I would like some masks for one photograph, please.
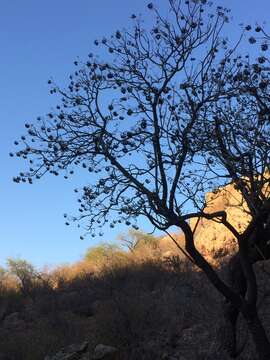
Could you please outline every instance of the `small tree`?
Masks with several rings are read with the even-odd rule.
[[[98,267],[99,269],[107,265],[108,264],[112,264],[112,262],[116,263],[125,260],[125,255],[121,249],[120,247],[115,244],[104,243],[98,245],[94,247],[89,248],[84,256],[84,260],[85,260],[93,265]]]
[[[143,246],[147,246],[153,250],[157,248],[158,246],[158,241],[159,239],[155,236],[151,234],[148,234],[138,230],[130,229],[127,234],[121,234],[118,236],[118,240],[126,247],[132,252],[136,251],[138,249]]]
[[[48,173],[58,176],[62,172],[67,179],[72,176],[75,167],[80,167],[90,174],[90,184],[86,184],[81,191],[79,215],[70,219],[83,221],[92,237],[107,224],[112,228],[121,222],[138,230],[136,220],[141,215],[147,218],[154,227],[166,231],[172,226],[176,226],[184,233],[186,254],[200,268],[204,271],[209,280],[234,308],[244,315],[256,346],[260,359],[270,359],[270,346],[256,310],[256,281],[250,257],[251,243],[258,245],[260,237],[257,232],[263,234],[262,251],[267,243],[266,221],[269,211],[268,195],[263,195],[267,181],[269,132],[264,117],[258,109],[263,108],[268,87],[259,84],[257,66],[247,64],[247,69],[239,57],[233,58],[236,47],[230,49],[226,39],[221,35],[223,27],[228,20],[228,10],[220,7],[211,12],[207,0],[187,1],[169,0],[169,16],[164,18],[152,3],[147,4],[154,17],[153,27],[144,29],[141,21],[133,14],[134,27],[132,31],[116,31],[109,41],[105,38],[95,41],[95,45],[102,45],[108,50],[109,58],[103,61],[90,55],[89,60],[80,66],[70,78],[68,89],[61,89],[50,80],[51,92],[61,94],[61,104],[44,118],[38,118],[37,125],[25,124],[29,136],[22,136],[20,142],[25,146],[15,154],[30,161],[30,169],[14,178],[15,182],[30,182]],[[203,217],[222,222],[238,240],[240,264],[247,287],[246,299],[238,291],[224,283],[213,268],[194,246],[194,232],[188,221],[195,216],[198,220]],[[205,192],[215,186],[220,186],[231,181],[238,187],[249,207],[253,205],[254,195],[261,198],[251,216],[250,224],[244,232],[240,233],[228,222],[225,212],[205,213]],[[261,118],[264,124],[259,134],[255,131],[248,133],[243,124],[248,124],[252,117],[255,127]],[[246,178],[252,169],[251,186]],[[260,141],[252,141],[252,135],[259,136]]]
[[[16,276],[20,283],[21,290],[23,294],[29,296],[31,293],[33,289],[34,283],[37,278],[38,275],[32,264],[31,264],[25,260],[19,259],[8,258],[7,260],[8,272],[12,275]]]

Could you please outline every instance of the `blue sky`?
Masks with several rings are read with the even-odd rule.
[[[86,58],[88,53],[98,51],[93,44],[94,39],[109,35],[116,30],[129,26],[131,13],[144,13],[147,2],[143,0],[130,1],[124,0],[48,0],[44,1],[30,0],[1,0],[0,9],[0,72],[1,76],[0,95],[1,102],[0,113],[1,128],[0,135],[0,164],[2,169],[0,179],[0,265],[4,265],[7,257],[20,257],[26,259],[39,267],[45,264],[54,265],[78,260],[88,247],[96,243],[89,238],[83,241],[79,240],[80,231],[74,227],[64,225],[63,212],[72,213],[76,206],[76,197],[72,189],[86,180],[80,175],[71,182],[66,182],[62,179],[46,177],[32,185],[17,185],[10,180],[26,164],[9,158],[8,154],[13,148],[13,141],[24,132],[24,123],[33,121],[37,116],[47,113],[54,104],[55,99],[50,95],[47,81],[51,76],[62,85],[73,70],[73,62],[77,57]],[[234,27],[230,26],[229,36],[234,36],[238,24],[266,20],[270,9],[269,0],[229,0],[217,1],[213,0],[214,4],[225,5],[232,9]],[[106,231],[103,240],[113,240],[119,232],[127,231],[124,227]],[[165,8],[166,0],[160,0],[155,2]],[[151,230],[143,221],[142,225],[145,230]]]

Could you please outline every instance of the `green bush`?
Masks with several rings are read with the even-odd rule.
[[[121,265],[122,264],[126,261],[127,255],[117,244],[101,243],[100,245],[93,247],[89,248],[86,252],[84,259],[86,261],[98,268],[103,268],[103,267],[108,265],[117,264]]]

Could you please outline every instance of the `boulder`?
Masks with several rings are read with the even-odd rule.
[[[59,352],[54,355],[50,356],[46,356],[44,360],[86,360],[90,359],[90,356],[88,350],[88,345],[89,345],[87,341],[86,341],[81,344],[77,345],[73,344],[64,349],[60,350]]]
[[[19,329],[25,327],[25,323],[24,320],[21,319],[20,314],[19,312],[14,312],[5,317],[4,322],[3,324],[5,328],[10,329]]]
[[[92,359],[95,360],[117,360],[118,358],[118,350],[114,347],[106,345],[100,344],[95,347]]]

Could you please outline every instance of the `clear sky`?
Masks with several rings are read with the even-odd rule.
[[[45,264],[54,264],[77,261],[89,246],[95,244],[90,238],[83,241],[79,240],[80,231],[72,226],[68,227],[64,225],[63,213],[72,213],[77,205],[73,188],[83,183],[85,179],[79,176],[72,182],[66,182],[61,178],[47,177],[31,185],[19,185],[12,182],[12,177],[24,168],[25,162],[10,159],[8,154],[13,148],[13,141],[24,132],[24,123],[33,121],[37,116],[47,113],[54,104],[54,98],[49,95],[48,78],[52,77],[62,85],[73,70],[73,62],[78,56],[85,59],[88,53],[98,51],[93,44],[94,39],[109,35],[116,30],[129,26],[131,13],[145,13],[147,1],[141,0],[132,1],[124,0],[23,0],[1,0],[0,9],[0,119],[1,123],[0,140],[0,242],[0,265],[4,265],[7,257],[21,257],[40,267]],[[241,23],[269,21],[270,5],[269,0],[213,0],[214,4],[227,6],[232,9],[234,29],[227,36],[234,36],[237,24]],[[103,240],[113,240],[119,232],[128,231],[122,228],[106,230]],[[157,0],[155,3],[166,7],[166,0]],[[143,221],[141,226],[146,230],[151,230]]]

